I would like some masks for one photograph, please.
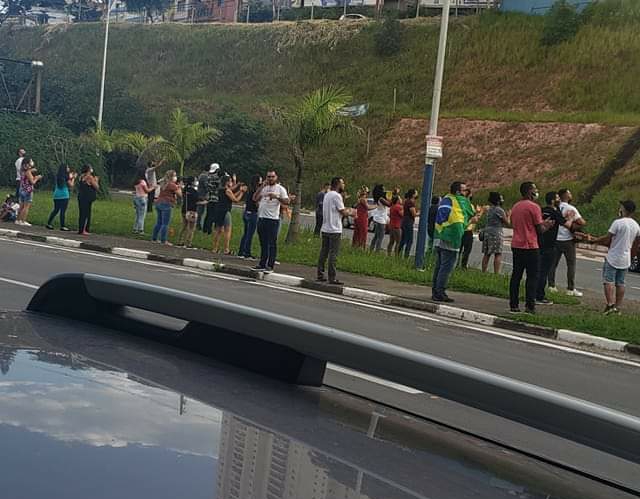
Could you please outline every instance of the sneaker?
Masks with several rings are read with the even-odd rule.
[[[274,272],[274,269],[272,268],[267,267],[263,272],[266,274],[268,274]]]
[[[334,281],[329,281],[329,284],[332,285],[338,286],[342,286],[345,284],[341,281],[337,280],[332,280]]]
[[[535,308],[526,307],[525,309],[525,313],[527,314],[534,315],[536,314],[536,312]]]
[[[248,260],[250,260],[254,261],[258,259],[254,256],[252,255],[248,255],[250,256],[246,256],[247,261]]]
[[[14,223],[17,225],[23,225],[23,222],[20,220],[16,220]]]
[[[509,311],[511,313],[515,314],[517,313],[521,313],[521,311],[519,307],[511,307]]]
[[[237,256],[241,259],[246,259],[245,255],[239,255]]]
[[[23,220],[22,225],[26,226],[30,226],[29,227],[33,225],[28,222],[24,221]]]
[[[604,312],[605,315],[616,315],[620,314],[620,310],[614,305],[607,305]]]
[[[573,290],[567,290],[565,295],[577,297],[582,297],[583,295],[583,293],[575,289]]]
[[[432,295],[432,296],[431,300],[435,302],[443,302],[445,301],[445,297],[440,295]]]
[[[325,282],[328,280],[323,276],[317,276],[316,281],[319,282]]]
[[[52,230],[55,228],[51,225],[49,224],[48,223],[45,227],[50,230]]]
[[[276,265],[280,265],[280,262],[276,260],[274,263]]]
[[[552,301],[545,298],[541,300],[536,300],[536,304],[539,305],[553,305],[553,303]]]
[[[548,287],[548,291],[551,292],[556,293],[558,292],[558,288],[554,286],[552,287]]]
[[[62,231],[70,231],[70,229],[68,227],[64,226],[59,229]]]
[[[267,270],[266,267],[265,267],[258,265],[253,267],[250,269],[259,272],[263,272]]]

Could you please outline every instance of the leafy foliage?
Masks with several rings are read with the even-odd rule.
[[[389,16],[381,23],[376,23],[373,36],[374,43],[374,47],[376,54],[382,57],[387,57],[392,56],[398,53],[402,46],[402,26],[397,18]]]
[[[542,34],[541,41],[542,45],[547,46],[551,46],[558,45],[573,39],[577,33],[580,27],[580,17],[575,6],[569,3],[565,0],[558,0],[545,16],[545,22]]]

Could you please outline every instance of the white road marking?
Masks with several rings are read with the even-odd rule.
[[[14,285],[24,287],[31,289],[37,289],[40,287],[39,286],[10,279],[0,277],[0,281],[8,283]]]
[[[239,282],[251,285],[273,288],[283,292],[310,296],[328,301],[332,301],[354,305],[362,308],[366,308],[441,324],[445,324],[525,343],[616,363],[640,368],[640,363],[628,360],[574,348],[548,341],[528,338],[516,334],[500,331],[452,320],[443,320],[435,316],[431,316],[378,304],[367,303],[347,298],[341,295],[332,295],[299,288],[291,288],[268,283],[263,281],[246,281],[241,278],[223,275],[217,273],[204,271],[158,262],[153,262],[142,260],[138,260],[133,263],[180,271],[198,275]],[[61,251],[84,254],[92,257],[119,260],[132,263],[130,259],[118,257],[102,253],[52,246],[40,243],[1,238],[1,240],[11,243],[45,247]]]
[[[640,287],[631,286],[631,288],[636,290],[640,290]]]
[[[333,371],[355,377],[394,389],[400,391],[414,395],[423,393],[425,392],[403,385],[385,380],[381,378],[343,367],[334,364],[328,363],[327,368]]]

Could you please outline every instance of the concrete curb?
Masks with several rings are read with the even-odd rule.
[[[431,313],[447,318],[461,320],[488,326],[503,328],[528,334],[580,345],[587,345],[606,350],[640,355],[640,345],[608,339],[563,329],[557,330],[548,327],[525,323],[501,317],[456,307],[400,297],[363,289],[333,285],[286,274],[257,272],[246,267],[224,264],[191,258],[178,258],[159,255],[146,251],[118,247],[114,248],[91,243],[57,237],[49,237],[6,229],[0,229],[0,236],[11,237],[48,243],[55,245],[113,254],[129,258],[150,260],[204,270],[222,273],[294,287],[299,287],[344,296],[350,298]]]

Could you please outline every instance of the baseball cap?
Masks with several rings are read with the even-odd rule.
[[[628,213],[634,213],[636,210],[636,205],[634,201],[630,200],[626,200],[624,201],[620,201],[620,203],[623,207]]]

